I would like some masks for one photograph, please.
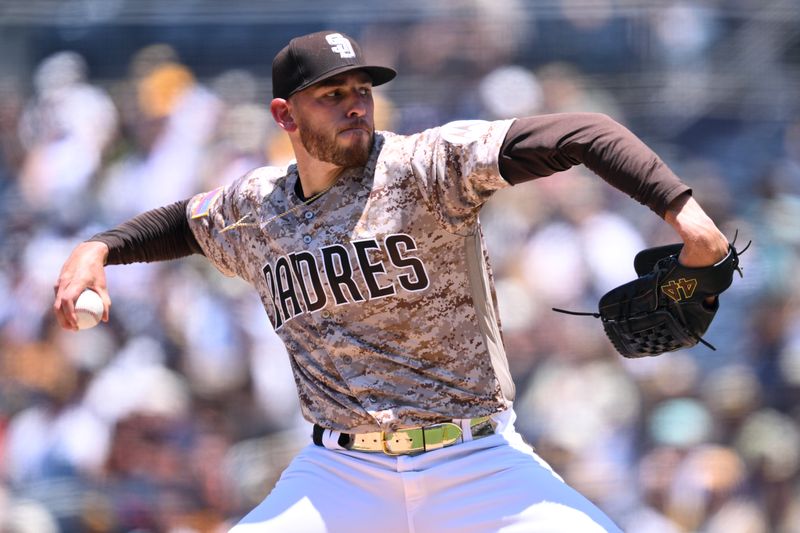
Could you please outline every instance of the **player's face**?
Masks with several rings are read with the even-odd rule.
[[[358,167],[366,164],[372,146],[374,129],[374,108],[371,79],[365,72],[354,71],[341,74],[314,85],[292,96],[291,100],[293,115],[298,127],[301,141],[306,151],[315,158],[342,167]]]

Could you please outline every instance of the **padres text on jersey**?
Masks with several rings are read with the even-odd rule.
[[[421,291],[429,287],[429,279],[423,261],[411,255],[417,248],[412,236],[403,234],[394,234],[383,237],[380,243],[373,238],[351,242],[348,246],[338,244],[322,247],[316,255],[306,250],[292,253],[264,266],[263,271],[272,298],[272,305],[267,311],[276,330],[280,329],[284,323],[298,315],[323,309],[331,298],[336,306],[395,295],[398,290]],[[388,264],[405,272],[389,279],[386,274]],[[363,280],[367,290],[359,289],[357,277]]]

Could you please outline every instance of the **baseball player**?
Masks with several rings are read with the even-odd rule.
[[[260,167],[226,186],[141,215],[78,246],[67,259],[56,284],[55,311],[62,328],[77,329],[73,302],[87,286],[102,294],[108,312],[104,265],[172,259],[199,252],[226,275],[243,277],[258,291],[270,322],[287,346],[304,417],[313,424],[312,440],[291,463],[267,498],[232,528],[237,532],[413,532],[420,533],[518,531],[531,532],[585,532],[620,531],[608,517],[564,482],[515,432],[514,390],[502,342],[492,278],[478,218],[481,206],[498,190],[582,164],[665,219],[685,242],[679,259],[687,266],[711,265],[727,254],[728,242],[693,199],[689,189],[632,133],[602,114],[564,114],[488,122],[463,120],[408,136],[374,130],[372,87],[391,81],[396,71],[366,61],[358,44],[342,32],[326,31],[295,38],[274,58],[272,116],[290,138],[297,161],[285,167]]]

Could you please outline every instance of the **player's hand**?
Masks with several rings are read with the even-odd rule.
[[[729,244],[726,238],[693,198],[689,194],[684,194],[673,201],[666,213],[664,218],[677,232],[683,240],[684,245],[678,257],[679,263],[687,267],[703,267],[715,264],[727,256],[729,249]]]
[[[102,299],[104,308],[102,320],[107,323],[111,302],[107,291],[104,267],[108,252],[108,247],[103,242],[84,242],[77,246],[72,252],[64,264],[54,287],[55,296],[54,311],[59,324],[63,329],[78,330],[75,302],[80,294],[86,289],[91,289],[98,293]]]

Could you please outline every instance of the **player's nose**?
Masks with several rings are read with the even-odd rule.
[[[353,118],[362,117],[366,115],[366,106],[362,105],[353,105],[348,107],[347,118]]]
[[[369,105],[368,99],[369,95],[360,94],[358,91],[354,91],[347,102],[347,114],[348,118],[362,117],[366,115]]]

